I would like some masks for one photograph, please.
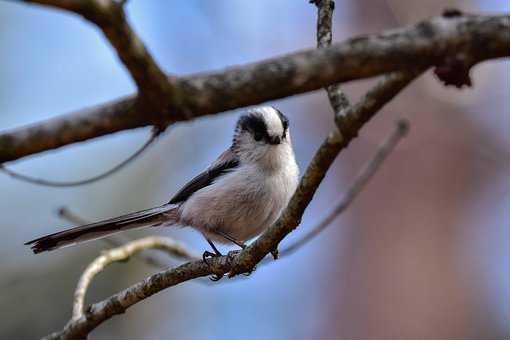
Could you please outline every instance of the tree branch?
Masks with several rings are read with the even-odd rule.
[[[232,253],[226,256],[216,257],[208,260],[208,264],[201,260],[189,262],[174,268],[157,273],[134,285],[98,303],[96,303],[88,307],[80,318],[71,321],[66,325],[62,331],[54,333],[43,339],[82,339],[86,338],[87,334],[103,322],[115,315],[124,313],[127,308],[147,298],[164,289],[193,279],[210,275],[213,273],[224,273],[229,270],[234,254]]]
[[[187,76],[173,79],[173,94],[167,99],[167,109],[156,111],[143,105],[133,96],[107,103],[88,111],[64,115],[37,124],[0,133],[0,163],[14,160],[33,154],[119,131],[156,124],[169,124],[192,118],[315,90],[336,83],[374,76],[398,70],[416,70],[438,65],[442,66],[440,74],[459,73],[466,74],[473,65],[482,60],[510,56],[510,16],[485,16],[464,15],[460,16],[436,17],[406,28],[355,38],[317,50],[309,50],[217,72]],[[72,3],[75,1],[60,1],[64,3]]]
[[[162,131],[158,129],[154,129],[151,134],[150,138],[138,149],[128,157],[111,168],[99,174],[85,179],[68,181],[47,180],[47,179],[32,177],[32,176],[19,173],[6,167],[2,164],[0,164],[0,170],[11,177],[18,180],[37,185],[52,187],[70,187],[86,185],[106,178],[122,169],[126,166],[134,161],[148,149],[155,141]]]
[[[330,46],[332,42],[332,20],[335,4],[333,0],[318,0],[320,1],[311,0],[310,2],[315,4],[318,10],[317,21],[317,48],[324,48]],[[344,110],[350,106],[349,101],[345,94],[341,91],[340,84],[334,84],[326,87],[326,90],[330,104],[335,112],[335,116],[342,115]]]
[[[366,94],[364,98],[357,104],[347,109],[343,119],[347,124],[340,124],[340,129],[331,132],[316,152],[301,180],[299,185],[288,206],[276,223],[271,226],[260,236],[237,256],[228,276],[232,277],[241,273],[249,272],[253,267],[269,253],[276,250],[280,241],[300,224],[302,216],[329,168],[339,153],[348,146],[353,139],[357,136],[361,127],[365,124],[389,101],[395,96],[416,77],[419,73],[409,73],[407,74],[395,74],[387,77]]]
[[[409,124],[406,120],[402,119],[398,121],[395,129],[378,148],[373,158],[368,161],[363,167],[343,196],[330,212],[315,226],[305,235],[280,252],[280,256],[286,256],[291,254],[317,236],[336,219],[339,215],[345,211],[379,169],[384,161],[392,152],[400,140],[407,135],[409,128]]]
[[[391,152],[401,138],[404,137],[408,130],[408,122],[400,120],[395,131],[381,146],[374,157],[362,170],[339,203],[336,206],[325,218],[306,235],[294,243],[283,250],[279,255],[284,256],[289,255],[318,235],[323,230],[341,213],[342,213],[360,192],[367,182],[373,176],[384,160]],[[317,32],[317,44],[318,48],[323,48],[331,44],[332,38],[332,18],[335,5],[333,0],[310,0],[310,3],[314,3],[318,9]],[[339,84],[326,87],[330,104],[335,112],[335,119],[338,123],[338,127],[342,132],[343,126],[343,120],[351,107],[348,99],[341,90]],[[400,76],[395,77],[394,75],[389,81],[396,90],[400,87],[399,83]],[[366,97],[365,100],[369,101],[370,97]],[[391,94],[389,90],[387,94]],[[405,74],[400,75],[405,77]]]
[[[106,251],[88,266],[82,275],[78,283],[74,296],[74,303],[73,307],[72,320],[78,320],[84,316],[84,301],[87,290],[94,277],[102,271],[108,266],[116,262],[120,262],[125,261],[144,250],[151,249],[155,249],[166,252],[171,256],[187,260],[200,258],[196,255],[191,253],[180,243],[172,239],[168,238],[151,236],[136,240],[119,247]]]

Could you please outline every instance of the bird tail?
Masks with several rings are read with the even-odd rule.
[[[30,245],[34,253],[38,253],[62,248],[88,241],[99,239],[115,233],[127,230],[161,225],[162,224],[168,224],[177,223],[178,217],[178,206],[174,204],[166,204],[161,206],[128,214],[110,219],[69,229],[29,241],[24,245]]]

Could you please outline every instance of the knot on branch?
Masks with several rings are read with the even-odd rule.
[[[470,70],[473,65],[469,60],[464,54],[455,54],[457,55],[447,57],[443,64],[437,66],[434,71],[436,75],[443,83],[446,86],[452,85],[458,88],[465,86],[472,87],[472,81],[470,77]]]

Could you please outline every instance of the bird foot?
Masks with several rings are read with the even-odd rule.
[[[203,261],[209,266],[210,266],[210,261],[209,263],[208,259],[211,258],[222,256],[223,255],[219,252],[217,253],[213,253],[209,251],[204,251],[203,255],[202,256]],[[221,274],[213,274],[209,279],[214,282],[218,281],[223,278],[223,275]]]

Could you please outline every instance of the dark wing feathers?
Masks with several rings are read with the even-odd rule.
[[[228,149],[208,168],[203,172],[198,175],[191,180],[178,192],[174,196],[169,202],[170,204],[174,204],[185,201],[187,199],[194,193],[199,190],[213,183],[213,181],[229,171],[235,168],[239,165],[239,161],[235,154],[229,149]]]

